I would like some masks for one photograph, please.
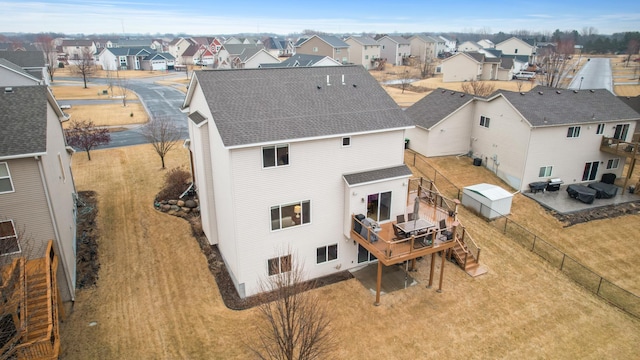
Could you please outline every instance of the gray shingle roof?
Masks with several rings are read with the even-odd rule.
[[[368,36],[351,36],[346,40],[351,39],[362,45],[373,46],[379,46],[380,44],[372,38]]]
[[[362,66],[331,66],[327,67],[301,67],[285,68],[196,71],[196,78],[202,88],[215,123],[225,146],[236,146],[326,136],[335,136],[380,130],[411,127],[411,121],[371,75]],[[287,109],[287,111],[273,111],[273,109]],[[327,75],[331,85],[327,87]],[[345,81],[343,86],[342,75]]]
[[[47,86],[14,86],[11,93],[6,91],[7,87],[0,87],[0,125],[0,157],[3,157],[46,152],[47,112]]]
[[[407,166],[403,164],[403,165],[386,168],[367,171],[345,175],[343,177],[348,185],[354,185],[366,183],[374,182],[382,180],[412,176],[412,172]]]
[[[326,35],[316,35],[316,36],[335,48],[347,48],[350,46],[349,45],[337,37],[336,36]]]
[[[11,70],[17,73],[24,75],[24,76],[33,77],[30,73],[26,71],[19,66],[7,60],[2,57],[3,54],[0,53],[0,66]]]
[[[388,38],[399,44],[404,45],[409,45],[410,43],[411,42],[407,39],[401,36],[388,36],[390,35],[386,36]]]
[[[639,113],[640,113],[640,96],[632,97],[626,97],[620,96],[619,99],[621,100],[633,109]]]
[[[588,123],[599,121],[634,120],[640,119],[640,115],[621,100],[606,89],[571,91],[539,86],[522,95],[518,92],[504,91],[499,91],[534,127],[571,124]]]
[[[473,96],[462,92],[457,92],[440,88],[438,88],[404,111],[413,121],[414,125],[428,129],[461,107],[468,102],[473,100]]]
[[[0,55],[0,57],[5,59],[23,68],[41,68],[45,67],[45,61],[43,52],[39,51],[3,51]]]
[[[263,68],[271,67],[269,68],[280,67],[284,67],[307,66],[313,66],[317,62],[327,57],[320,55],[300,54],[296,54],[279,63],[271,64],[261,64],[260,66]]]
[[[223,47],[228,51],[230,55],[238,55],[242,54],[245,50],[256,50],[256,51],[264,48],[265,47],[261,45],[249,44],[224,44]]]

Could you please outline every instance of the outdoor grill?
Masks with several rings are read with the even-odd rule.
[[[563,182],[561,179],[557,178],[556,178],[549,179],[546,188],[547,191],[559,191],[561,184],[563,184]]]
[[[531,193],[535,193],[542,191],[543,193],[548,184],[548,182],[533,182],[529,184],[529,185]]]

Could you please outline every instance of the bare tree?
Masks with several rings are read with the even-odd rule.
[[[424,61],[421,57],[419,60],[420,62],[419,64],[421,77],[424,79],[433,76],[433,72],[435,61],[434,63],[434,59],[429,56],[425,55]]]
[[[544,48],[539,56],[543,59],[541,62],[544,73],[541,78],[542,85],[550,87],[561,87],[568,74],[570,69],[567,68],[568,60],[572,55],[574,51],[574,42],[570,38],[565,40],[560,40],[555,47],[550,47]]]
[[[116,72],[116,82],[119,94],[120,95],[122,99],[123,107],[127,107],[127,98],[129,91],[129,79],[123,76],[120,76],[120,72]]]
[[[516,87],[518,92],[522,92],[523,84],[524,86],[524,81],[520,80],[516,80]]]
[[[69,128],[64,130],[66,140],[69,145],[80,149],[86,152],[89,160],[91,160],[90,151],[97,146],[101,145],[105,145],[109,143],[111,139],[108,129],[96,127],[91,120],[72,120]]]
[[[76,64],[74,67],[74,72],[82,76],[84,83],[84,88],[87,88],[87,78],[95,72],[95,68],[94,55],[89,48],[83,48],[81,54],[80,58],[76,60]]]
[[[640,49],[640,41],[636,39],[631,39],[628,44],[627,49],[626,65],[624,66],[628,67],[632,56],[636,55]]]
[[[402,66],[402,69],[399,78],[402,91],[403,94],[405,90],[410,85],[412,78],[411,73],[412,72],[407,69],[407,66]]]
[[[161,159],[163,170],[165,167],[165,157],[168,152],[173,149],[178,142],[182,137],[182,132],[170,118],[164,117],[160,117],[155,119],[152,119],[142,127],[142,135],[153,145],[154,149]]]
[[[46,64],[46,68],[49,75],[51,81],[55,80],[54,79],[54,74],[58,67],[58,55],[54,39],[47,35],[42,35],[37,38],[38,45],[39,43],[39,48],[44,54]]]
[[[463,82],[461,86],[462,90],[466,93],[475,95],[480,96],[487,96],[491,94],[495,91],[495,87],[492,83],[484,81],[473,80],[471,81]]]
[[[317,295],[310,292],[315,286],[314,281],[305,281],[303,267],[291,254],[277,257],[275,261],[270,261],[270,277],[262,282],[260,288],[264,296],[275,297],[272,302],[264,302],[258,306],[260,318],[257,333],[259,339],[257,343],[249,346],[260,359],[307,360],[331,358],[330,353],[336,340],[329,331],[330,321],[329,314],[325,304]]]

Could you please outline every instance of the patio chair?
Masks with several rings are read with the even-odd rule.
[[[397,215],[397,221],[398,225],[399,223],[403,223],[405,222],[405,218],[403,213],[402,215]]]
[[[407,237],[405,232],[401,229],[396,224],[392,224],[394,232],[395,237],[398,239],[403,239]]]
[[[441,232],[442,240],[449,240],[453,239],[453,232],[449,230],[447,230],[446,220],[445,219],[441,219],[439,223],[439,231]]]
[[[408,216],[408,221],[413,221],[414,219],[414,215],[413,213],[409,213]]]

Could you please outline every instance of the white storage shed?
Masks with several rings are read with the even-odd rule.
[[[491,219],[504,215],[509,215],[512,202],[513,194],[496,185],[483,183],[469,186],[463,188],[462,203],[463,205],[476,211],[486,218]]]

